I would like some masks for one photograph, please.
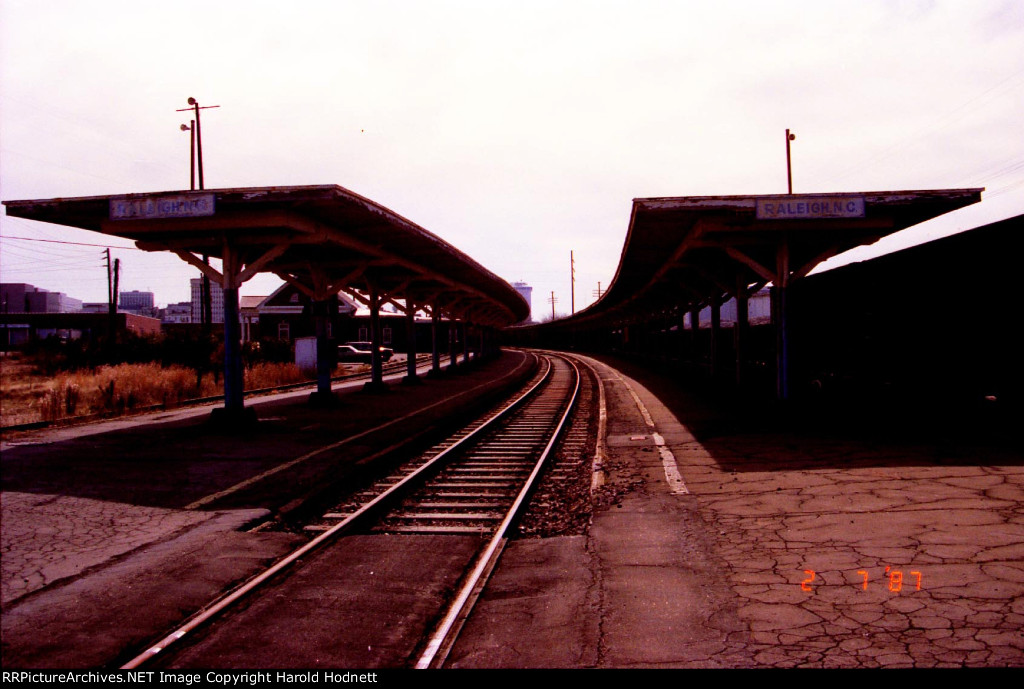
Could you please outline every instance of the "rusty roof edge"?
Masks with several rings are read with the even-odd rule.
[[[13,209],[29,209],[35,207],[53,207],[68,203],[83,204],[107,202],[112,198],[125,199],[142,198],[165,194],[214,194],[219,197],[238,196],[243,201],[262,199],[270,201],[286,201],[291,197],[312,193],[314,200],[344,199],[359,204],[367,211],[384,217],[388,222],[424,239],[479,273],[491,285],[481,284],[482,289],[494,289],[499,293],[493,295],[494,300],[514,319],[522,312],[528,313],[529,306],[523,297],[505,280],[445,240],[388,208],[355,192],[336,184],[324,185],[312,185],[216,188],[197,190],[172,190],[89,196],[26,200],[4,200],[2,204]]]
[[[893,203],[909,202],[926,198],[946,198],[950,200],[962,200],[977,196],[979,201],[981,193],[985,191],[984,187],[932,190],[912,190],[857,192],[835,192],[788,194],[671,197],[633,198],[629,224],[615,275],[605,291],[595,302],[569,316],[549,323],[582,322],[602,315],[602,311],[613,312],[618,305],[604,304],[610,293],[614,298],[624,259],[629,248],[638,210],[704,209],[714,208],[739,210],[755,209],[758,198],[801,198],[833,196],[863,196],[868,203],[888,202]],[[548,323],[535,325],[542,328]]]
[[[687,209],[719,208],[726,209],[754,209],[758,199],[781,198],[809,198],[862,196],[870,203],[910,201],[928,197],[953,199],[980,195],[985,189],[984,187],[929,190],[830,192],[787,194],[764,194],[742,195],[659,197],[641,197],[633,199],[634,208],[641,208],[646,210]]]

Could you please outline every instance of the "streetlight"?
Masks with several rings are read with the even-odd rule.
[[[199,190],[205,189],[203,171],[201,136],[200,110],[221,107],[218,105],[201,107],[196,99],[189,97],[187,103],[193,107],[176,110],[180,112],[194,110],[195,116],[191,128],[181,124],[182,131],[191,129],[193,142],[192,153],[192,169],[193,173],[191,189],[195,191],[195,180],[194,176],[195,162],[195,153],[198,152]],[[209,276],[204,272],[202,276],[202,311],[201,320],[204,330],[208,332],[212,319],[212,298],[210,287]],[[209,259],[208,254],[203,254],[203,262],[208,265]]]
[[[190,189],[195,191],[195,181],[196,183],[195,174],[196,143],[195,128],[196,123],[194,119],[191,122],[191,126],[183,124],[180,127],[181,131],[191,131],[190,160]]]
[[[201,133],[200,110],[221,107],[218,105],[201,107],[196,99],[189,97],[187,103],[193,107],[176,110],[179,112],[190,110],[194,110],[195,114],[194,126],[194,130],[198,155],[199,187],[200,190],[204,189],[203,163],[201,139]]]
[[[796,137],[787,127],[786,132],[786,145],[787,167],[788,193],[793,194],[792,182],[791,165],[790,142],[796,139]]]

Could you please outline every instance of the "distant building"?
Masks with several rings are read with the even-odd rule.
[[[187,324],[192,322],[192,306],[191,302],[178,302],[180,303],[169,304],[166,308],[161,310],[160,317],[162,323],[183,323]]]
[[[43,340],[52,337],[68,340],[105,336],[110,330],[111,322],[108,313],[61,313],[57,312],[43,313],[32,312],[26,313],[0,313],[0,350],[8,350],[22,346],[34,340]],[[160,334],[160,321],[156,319],[129,313],[117,313],[114,320],[114,328],[119,333],[131,332],[143,336],[154,336]]]
[[[119,293],[119,299],[118,310],[142,315],[153,316],[157,315],[154,306],[154,293],[134,290]]]
[[[247,326],[243,328],[248,334],[248,339],[275,339],[291,343],[298,337],[315,336],[315,325],[312,313],[312,302],[308,297],[302,294],[292,285],[285,283],[272,294],[264,298],[254,307],[245,307],[249,320]],[[328,337],[336,337],[333,329],[337,324],[340,317],[352,316],[356,310],[356,305],[343,294],[339,293],[337,315],[330,320]]]
[[[83,301],[69,297],[65,293],[53,292],[24,283],[0,283],[0,312],[5,313],[75,313],[81,311]]]
[[[242,341],[247,342],[259,339],[259,306],[268,297],[264,296],[240,296],[239,301],[240,316],[242,323]]]
[[[526,283],[521,281],[512,283],[513,288],[524,298],[530,307],[530,316],[525,320],[532,321],[532,287]]]
[[[221,286],[214,281],[210,281],[211,305],[211,323],[221,325],[224,321],[224,307],[223,292]],[[192,323],[203,323],[202,289],[203,279],[194,277],[191,281],[191,313]]]

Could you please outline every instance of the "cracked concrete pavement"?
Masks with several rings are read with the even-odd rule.
[[[725,424],[704,402],[640,368],[623,366],[618,373],[598,363],[608,396],[607,482],[596,494],[597,503],[589,536],[513,542],[450,658],[455,667],[819,667],[831,668],[1024,667],[1024,457],[1019,450],[975,436],[970,440],[908,435],[879,439],[869,434],[766,429]],[[674,495],[652,433],[662,436],[690,493]],[[647,410],[654,426],[647,425],[627,385]]]
[[[2,499],[3,520],[0,529],[0,581],[3,605],[61,579],[68,578],[151,542],[165,538],[178,531],[201,523],[213,517],[214,513],[192,512],[67,496],[10,492],[3,492]]]

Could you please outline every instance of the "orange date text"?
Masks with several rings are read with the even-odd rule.
[[[922,572],[914,570],[905,575],[904,571],[894,569],[890,566],[886,566],[879,582],[877,577],[872,577],[868,570],[858,570],[857,574],[863,579],[858,585],[864,591],[869,590],[869,581],[878,582],[872,586],[880,585],[885,586],[890,593],[900,593],[906,590],[920,591],[922,587]],[[803,571],[804,576],[800,583],[801,590],[811,593],[818,582],[818,576],[816,571],[808,569]]]

